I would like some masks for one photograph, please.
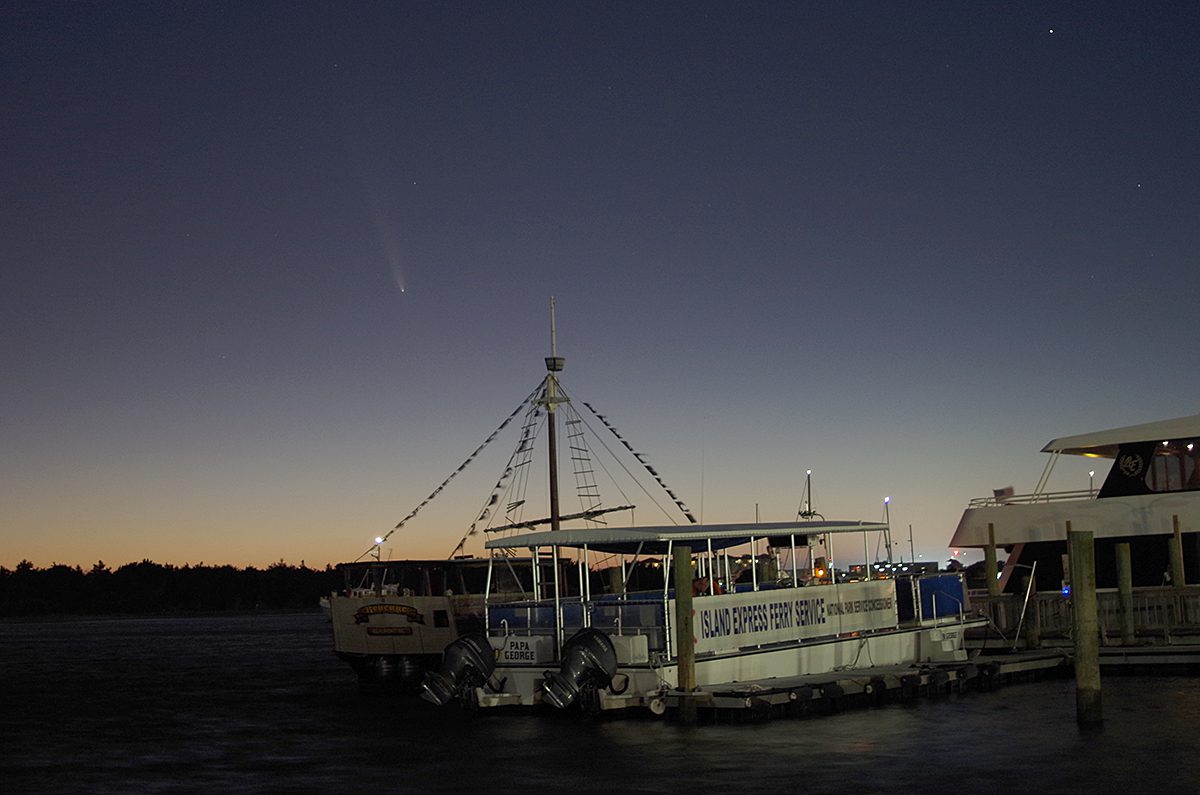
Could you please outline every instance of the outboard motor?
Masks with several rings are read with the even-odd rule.
[[[584,628],[565,642],[562,652],[562,662],[559,672],[545,671],[542,691],[547,700],[558,708],[565,708],[571,705],[585,688],[600,688],[610,686],[617,669],[617,657],[612,641],[606,634],[594,628]]]
[[[482,634],[468,634],[460,637],[444,649],[440,671],[428,671],[420,687],[422,698],[440,706],[463,696],[489,679],[495,668],[494,652],[486,636]]]

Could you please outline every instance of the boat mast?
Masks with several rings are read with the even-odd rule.
[[[556,374],[564,369],[565,358],[558,356],[556,351],[555,300],[553,295],[550,300],[551,320],[551,356],[545,358],[547,370],[545,396],[542,401],[547,408],[547,417],[549,461],[550,522],[552,532],[560,530],[561,518],[559,506],[557,444],[556,435],[556,408],[559,403],[566,402],[567,398],[558,396]]]

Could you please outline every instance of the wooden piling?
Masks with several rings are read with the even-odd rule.
[[[1133,645],[1136,640],[1134,614],[1132,579],[1131,552],[1130,543],[1124,542],[1116,545],[1117,576],[1120,606],[1121,638],[1122,645]]]
[[[1185,576],[1183,554],[1181,529],[1178,515],[1172,515],[1173,534],[1169,541],[1169,555],[1172,584],[1177,587],[1185,586]]]
[[[988,523],[988,543],[985,549],[985,575],[987,582],[987,591],[990,596],[996,596],[1000,593],[997,558],[993,523]]]
[[[1094,726],[1102,723],[1102,709],[1095,567],[1095,553],[1092,531],[1073,531],[1069,520],[1066,525],[1070,558],[1074,646],[1074,664],[1076,679],[1076,722],[1082,726]]]
[[[677,689],[679,693],[679,719],[681,723],[692,724],[696,722],[696,701],[690,696],[696,688],[696,681],[693,624],[693,575],[690,545],[675,545],[673,549],[673,576],[675,592],[675,613],[674,617],[677,665]]]

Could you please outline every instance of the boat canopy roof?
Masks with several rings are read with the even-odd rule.
[[[789,545],[794,535],[797,543],[807,543],[808,536],[830,533],[871,532],[887,529],[886,524],[851,521],[818,521],[665,526],[594,528],[535,532],[486,541],[485,547],[489,549],[518,549],[555,546],[618,554],[665,554],[669,543],[682,544],[699,541],[706,550],[710,541],[713,549],[722,549],[748,543],[752,539],[770,538],[773,546]]]
[[[1060,438],[1050,441],[1041,452],[1071,454],[1098,457],[1115,458],[1120,445],[1139,442],[1162,441],[1185,438],[1200,437],[1200,414]]]

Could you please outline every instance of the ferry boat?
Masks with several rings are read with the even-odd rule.
[[[639,708],[660,716],[685,675],[699,689],[738,683],[770,684],[790,677],[869,667],[964,661],[963,632],[984,622],[971,613],[961,573],[845,581],[831,564],[833,548],[864,549],[869,536],[887,532],[884,524],[806,519],[795,522],[613,528],[535,532],[488,541],[491,577],[505,570],[508,555],[523,551],[533,559],[573,560],[576,575],[557,565],[553,581],[536,583],[532,593],[516,600],[487,591],[484,631],[463,636],[447,649],[441,669],[426,675],[422,696],[440,705],[455,701],[478,708],[547,705],[593,711]],[[632,566],[651,555],[664,577],[656,590],[630,591],[625,588]],[[593,590],[588,561],[597,555],[617,556],[607,588]],[[675,565],[695,574],[686,577],[682,615],[670,572]],[[583,587],[578,595],[566,596],[564,578]]]
[[[1091,530],[1095,540],[1098,587],[1116,587],[1115,546],[1123,541],[1131,544],[1134,586],[1158,586],[1171,579],[1168,543],[1179,527],[1187,582],[1200,581],[1200,444],[1200,414],[1058,438],[1047,443],[1041,451],[1051,455],[1033,492],[1017,495],[1008,488],[970,501],[952,538],[950,546],[985,548],[992,543],[1009,551],[1006,563],[1000,574],[1000,588],[1008,593],[1018,589],[1018,572],[1035,570],[1038,590],[1057,590],[1064,585],[1067,522],[1075,530]],[[1048,491],[1047,485],[1055,464],[1061,455],[1077,455],[1113,461],[1099,490]]]
[[[439,705],[454,702],[482,708],[547,704],[593,710],[644,708],[661,715],[671,693],[724,684],[766,681],[845,669],[965,660],[963,631],[984,621],[972,615],[960,573],[872,580],[865,564],[863,580],[851,583],[834,565],[833,548],[862,550],[866,559],[871,535],[891,540],[888,524],[826,520],[811,510],[811,491],[795,522],[704,525],[694,516],[628,442],[621,443],[675,502],[687,524],[566,529],[559,509],[555,417],[569,402],[557,380],[565,362],[555,351],[552,314],[551,351],[537,403],[545,408],[549,455],[549,519],[502,525],[484,546],[488,554],[482,628],[464,634],[446,647],[439,669],[424,674],[421,696]],[[511,577],[514,558],[532,561],[533,582],[516,597],[502,592],[501,579]],[[592,471],[578,461],[581,446],[569,443],[575,474]],[[647,565],[662,578],[651,586],[644,581]],[[589,519],[609,510],[595,506]],[[552,561],[544,577],[541,561]]]

